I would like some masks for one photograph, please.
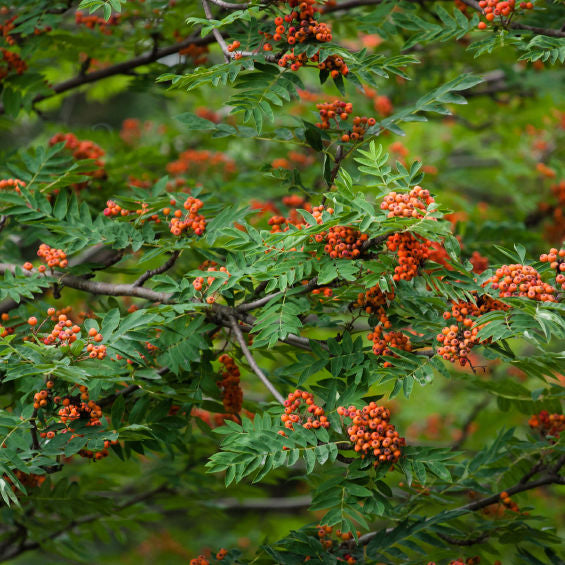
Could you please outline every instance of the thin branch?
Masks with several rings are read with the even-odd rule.
[[[450,536],[438,532],[437,535],[443,540],[452,545],[463,546],[469,546],[481,543],[485,541],[489,538],[489,534],[486,532],[476,537],[472,538],[462,539],[454,538]]]
[[[273,498],[260,498],[239,500],[235,498],[230,498],[215,500],[211,501],[209,505],[227,510],[264,510],[271,511],[292,510],[307,507],[311,504],[311,496],[305,495],[286,498],[281,497]]]
[[[228,47],[221,34],[216,28],[212,28],[212,33],[216,41],[219,45],[223,53],[226,62],[229,63],[233,56],[231,52],[228,49]],[[214,19],[209,6],[206,0],[201,0],[205,15],[208,20],[212,20]]]
[[[238,4],[234,3],[226,2],[222,0],[208,0],[213,4],[224,9],[229,10],[243,10],[247,9],[250,5],[250,3],[246,3]]]
[[[236,338],[250,366],[259,378],[280,404],[284,404],[284,398],[272,384],[257,364],[248,348],[240,328],[237,321],[234,317],[230,317],[230,324]]]
[[[127,74],[137,67],[149,64],[167,56],[175,53],[191,45],[207,45],[214,42],[214,38],[210,36],[202,38],[197,35],[193,35],[182,41],[162,48],[151,51],[147,53],[102,69],[82,75],[80,74],[72,78],[57,84],[51,88],[51,92],[35,96],[33,100],[33,104],[52,97],[77,88],[83,85],[121,74]],[[4,106],[0,104],[0,115],[5,112]]]
[[[172,267],[176,261],[180,254],[179,250],[173,252],[169,259],[161,266],[151,270],[147,271],[136,280],[133,284],[134,287],[138,287],[142,286],[147,280],[154,276],[162,273],[166,271]]]
[[[275,298],[285,294],[285,291],[279,291],[256,300],[248,303],[243,303],[236,307],[237,311],[246,312],[263,306]],[[313,289],[317,286],[317,277],[313,277],[306,285],[303,285],[302,289],[296,294],[301,294],[306,293]]]
[[[455,441],[451,447],[452,451],[456,451],[461,448],[469,436],[472,424],[480,413],[490,402],[490,398],[486,397],[472,408],[463,425],[461,432],[461,436]]]
[[[32,449],[39,452],[40,447],[37,427],[36,420],[38,411],[35,408],[30,419],[31,427],[32,445]]]

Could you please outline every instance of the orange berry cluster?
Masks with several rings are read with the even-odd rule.
[[[11,31],[16,27],[14,22],[18,16],[17,14],[6,20],[4,24],[0,24],[0,32],[7,44],[11,45],[15,45],[16,41],[11,35]]]
[[[83,173],[85,175],[97,179],[105,178],[106,174],[102,158],[106,153],[100,146],[93,142],[88,140],[79,140],[73,133],[58,133],[49,140],[49,145],[54,145],[60,142],[65,142],[65,149],[71,151],[72,155],[75,160],[82,160],[89,159],[94,161],[97,167],[94,171]],[[73,185],[75,189],[79,190],[85,187],[87,183],[78,183]]]
[[[390,324],[385,309],[395,297],[394,289],[389,292],[385,292],[380,289],[379,285],[375,285],[364,293],[359,293],[357,299],[353,304],[353,307],[364,309],[367,314],[373,314],[379,317],[380,321],[386,329],[390,328]]]
[[[317,534],[321,544],[325,550],[329,550],[334,546],[334,542],[340,543],[352,540],[354,537],[352,532],[343,532],[339,529],[334,531],[332,526],[327,526],[317,525]],[[347,553],[338,561],[343,561],[349,565],[354,565],[357,561],[354,557]],[[357,538],[361,535],[361,531],[357,531]],[[335,539],[329,538],[334,535]]]
[[[216,268],[218,264],[214,261],[207,261],[200,265],[200,270],[205,270],[208,272],[223,272],[230,276],[230,274],[225,267]],[[196,278],[193,282],[193,286],[195,290],[199,292],[202,291],[205,279],[201,276]],[[207,288],[214,282],[216,277],[209,275],[206,279]],[[207,297],[206,300],[208,304],[214,303],[216,299],[215,294],[214,294]],[[227,283],[226,279],[223,284]]]
[[[539,430],[542,436],[553,436],[558,438],[561,432],[565,430],[565,415],[556,413],[552,414],[545,410],[542,410],[539,414],[532,416],[529,421],[529,424],[531,428]]]
[[[33,406],[35,410],[46,407],[48,405],[48,401],[49,391],[44,389],[34,394],[34,401]],[[53,381],[48,381],[51,383]],[[47,388],[53,388],[52,387]]]
[[[315,124],[319,129],[330,129],[331,125],[331,120],[335,121],[336,128],[340,128],[342,122],[348,119],[353,110],[353,105],[339,100],[334,100],[334,102],[316,104],[318,109],[321,121]],[[345,143],[352,141],[362,141],[367,128],[376,124],[376,120],[371,118],[356,116],[353,119],[353,129],[343,133],[340,140]]]
[[[412,346],[409,337],[401,332],[393,331],[386,333],[383,331],[383,327],[379,325],[367,336],[369,340],[373,341],[373,353],[378,356],[395,356],[394,352],[389,348],[393,347],[405,351],[412,351]],[[390,362],[386,361],[383,365],[385,367],[391,367],[394,365]]]
[[[80,11],[75,12],[75,23],[78,25],[83,25],[90,29],[94,29],[97,27],[103,34],[110,35],[112,32],[110,27],[119,23],[120,18],[120,14],[112,14],[108,20],[94,15],[87,15]]]
[[[391,192],[385,196],[380,206],[381,210],[388,210],[387,218],[398,217],[404,217],[421,218],[426,215],[427,207],[435,201],[428,191],[419,186],[415,186],[409,193],[403,193]]]
[[[37,254],[47,265],[52,271],[54,267],[66,268],[68,264],[67,255],[62,249],[58,249],[52,248],[46,244],[42,243],[37,252]]]
[[[394,464],[400,459],[402,448],[405,444],[405,439],[400,436],[394,425],[390,424],[390,410],[373,402],[359,410],[354,406],[337,408],[337,413],[341,416],[352,420],[352,425],[347,428],[347,432],[356,452],[360,452],[363,459],[367,456],[375,458],[375,465],[387,463]]]
[[[303,218],[296,209],[292,209],[286,219],[284,216],[273,216],[268,220],[268,224],[272,226],[271,233],[285,232],[288,231],[290,225],[292,225],[298,229],[306,228],[310,226]],[[326,208],[323,206],[312,207],[306,202],[303,209],[310,212],[315,219],[318,225],[323,224],[322,214],[324,210],[330,214],[334,212],[333,208]],[[316,234],[315,238],[318,243],[324,240],[324,234]]]
[[[469,260],[473,266],[473,273],[480,274],[486,270],[489,266],[489,260],[477,251],[473,251],[473,252]]]
[[[202,173],[211,170],[215,172],[222,170],[225,176],[232,174],[237,170],[235,162],[224,154],[220,152],[213,152],[205,150],[200,150],[190,149],[181,153],[176,161],[169,162],[166,167],[168,173],[175,176],[181,175],[191,171]]]
[[[307,429],[330,428],[330,423],[325,415],[324,409],[314,403],[314,398],[313,394],[298,389],[288,395],[287,400],[284,401],[284,414],[281,415],[281,420],[286,428],[290,430],[294,430],[294,425],[298,424]],[[307,406],[306,411],[302,408],[303,402]]]
[[[347,226],[337,226],[329,228],[327,233],[324,232],[326,243],[324,250],[331,258],[352,259],[358,258],[361,254],[366,241],[368,240],[368,235],[354,228]]]
[[[500,297],[526,297],[538,301],[556,302],[554,295],[555,288],[541,280],[538,272],[532,266],[517,264],[510,265],[505,265],[496,270],[495,274],[486,281],[483,286],[490,284],[492,289],[499,290]]]
[[[327,298],[329,298],[333,296],[333,292],[332,288],[328,287],[320,287],[322,288],[317,288],[313,290],[312,290],[311,294],[314,295],[322,295]],[[323,302],[322,298],[320,298],[320,302]]]
[[[14,71],[20,75],[27,70],[27,63],[16,53],[12,51],[8,50],[4,48],[0,48],[0,52],[2,55],[2,59],[4,66],[0,68],[0,80],[4,79],[8,74],[9,72]]]
[[[517,504],[513,501],[506,491],[503,491],[500,495],[500,500],[503,505],[508,509],[514,512],[519,512],[519,508]]]
[[[60,314],[53,329],[43,340],[45,345],[51,345],[55,343],[58,345],[68,345],[77,340],[77,334],[79,334],[81,330],[79,326],[75,324],[64,314]],[[33,317],[28,320],[28,324],[34,326],[37,322],[36,318]],[[51,316],[55,314],[55,308],[49,308],[47,312],[48,316]]]
[[[25,473],[17,469],[12,472],[16,478],[27,490],[31,489],[36,488],[42,485],[46,478],[44,475],[39,475],[32,473]],[[2,477],[10,484],[11,488],[14,492],[17,492],[17,487],[13,483],[11,479],[6,475]]]
[[[479,0],[479,7],[482,8],[484,14],[487,21],[492,22],[497,16],[502,24],[509,21],[509,19],[516,9],[516,0]],[[520,2],[519,7],[522,9],[533,9],[533,2]],[[486,29],[487,25],[485,22],[480,22],[478,26],[480,30]]]
[[[241,411],[243,399],[243,392],[240,385],[240,372],[233,358],[226,354],[222,354],[218,359],[220,363],[224,365],[224,369],[221,374],[222,378],[217,384],[222,392],[222,399],[224,407],[228,413],[236,414]]]
[[[199,556],[190,560],[189,565],[209,565],[209,561],[206,557],[205,555],[199,555]]]
[[[418,271],[421,265],[429,258],[430,250],[430,242],[409,232],[403,232],[391,235],[387,240],[387,248],[391,251],[397,253],[399,265],[395,267],[395,272],[393,276],[394,281],[404,280],[409,281],[418,275]]]
[[[483,324],[473,328],[476,318],[488,312],[496,310],[506,310],[510,307],[486,295],[477,298],[477,302],[452,301],[451,311],[444,312],[443,317],[446,321],[452,318],[459,324],[452,324],[443,328],[436,338],[442,345],[438,348],[438,352],[443,358],[452,362],[458,360],[462,366],[470,362],[468,356],[472,348],[480,342],[477,335]]]
[[[14,189],[17,193],[21,193],[20,187],[25,187],[26,183],[22,180],[13,178],[5,179],[0,180],[0,190],[5,189]]]
[[[193,230],[194,234],[199,236],[204,233],[206,226],[206,220],[203,215],[198,213],[203,204],[202,200],[189,196],[185,201],[183,205],[184,211],[178,208],[172,213],[173,217],[170,221],[170,231],[174,236],[179,236],[188,231]],[[166,208],[162,211],[167,217],[170,213],[170,209]]]
[[[555,248],[551,248],[548,254],[542,254],[540,257],[540,261],[550,263],[550,267],[556,271],[556,283],[561,286],[561,288],[565,290],[565,249],[558,250]]]

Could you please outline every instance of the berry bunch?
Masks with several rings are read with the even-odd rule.
[[[496,16],[501,24],[506,25],[509,21],[511,17],[517,9],[515,0],[479,0],[479,7],[482,8],[485,18],[489,22],[494,21]],[[529,10],[533,9],[533,2],[519,2],[519,8]],[[485,22],[480,22],[478,26],[481,30],[486,29],[487,25]]]
[[[97,168],[93,171],[81,173],[96,179],[102,179],[106,177],[106,174],[102,158],[106,153],[100,146],[93,142],[88,140],[79,140],[73,133],[58,133],[49,140],[49,145],[54,145],[60,142],[65,142],[65,149],[69,150],[75,160],[83,160],[88,159],[93,160]],[[76,190],[85,189],[87,182],[74,184],[73,186]]]
[[[478,556],[470,557],[465,560],[461,558],[456,559],[449,562],[449,565],[477,565],[481,562],[481,558]],[[436,565],[436,562],[430,562],[426,565]],[[497,561],[492,564],[495,565],[500,565],[500,561]]]
[[[352,532],[343,532],[339,529],[334,530],[332,526],[327,526],[317,525],[317,535],[321,544],[325,550],[329,550],[336,544],[352,540],[354,537]],[[345,554],[341,560],[350,565],[356,564],[356,559],[349,554]],[[357,537],[361,536],[361,532],[357,531]]]
[[[312,290],[311,294],[314,295],[322,295],[326,298],[329,298],[333,296],[333,292],[332,288],[328,287],[320,287],[322,288],[317,288],[313,290]],[[320,298],[320,302],[323,302],[322,298]]]
[[[538,301],[556,302],[554,295],[555,288],[541,280],[538,272],[532,266],[517,264],[510,265],[505,265],[496,270],[495,274],[486,281],[483,286],[490,284],[491,288],[495,290],[499,290],[499,295],[504,298],[517,296],[522,297],[526,297]]]
[[[395,356],[394,352],[389,348],[393,347],[405,351],[412,351],[412,346],[409,337],[401,332],[393,331],[386,333],[383,331],[383,327],[379,325],[372,332],[368,334],[368,339],[373,341],[373,353],[378,356]],[[392,363],[387,361],[382,365],[385,367],[393,367]]]
[[[292,225],[299,230],[310,226],[309,225],[298,212],[295,208],[291,209],[288,217],[277,215],[272,217],[268,220],[268,224],[271,225],[271,233],[285,232],[289,230],[289,226]],[[322,213],[325,211],[332,215],[334,211],[331,207],[326,209],[324,206],[311,207],[309,203],[305,203],[304,209],[310,212],[315,219],[318,225],[323,224]],[[323,241],[324,235],[320,234],[316,234],[315,239],[319,242]]]
[[[174,236],[179,236],[190,230],[196,235],[200,236],[204,233],[206,226],[206,218],[198,212],[203,205],[203,202],[196,198],[189,196],[185,201],[183,205],[184,211],[180,209],[174,210],[172,219],[170,221],[170,231]],[[172,212],[169,208],[164,208],[163,213],[167,216]]]
[[[17,193],[21,193],[20,187],[25,187],[26,183],[22,180],[13,178],[5,179],[0,180],[0,190],[5,189],[14,189]]]
[[[508,509],[514,512],[519,512],[519,508],[517,504],[513,501],[506,491],[503,491],[500,495],[500,500],[503,505]]]
[[[387,240],[387,248],[391,251],[397,253],[399,265],[395,267],[395,272],[393,276],[394,281],[404,280],[408,281],[417,276],[420,266],[429,258],[430,250],[430,242],[427,240],[409,232],[403,232],[391,235]]]
[[[483,325],[473,327],[477,317],[494,310],[508,310],[508,306],[486,295],[476,298],[476,302],[452,301],[451,310],[444,312],[443,317],[446,320],[454,319],[457,323],[444,327],[441,332],[436,338],[442,345],[438,348],[438,352],[443,358],[452,362],[458,360],[462,366],[470,363],[468,356],[472,348],[479,343],[478,333]]]
[[[335,127],[339,129],[353,111],[353,105],[339,100],[334,100],[333,102],[321,103],[316,106],[320,116],[320,122],[316,123],[316,127],[326,130],[330,129],[332,119],[335,123]],[[341,141],[345,143],[352,141],[362,141],[367,128],[376,124],[376,120],[372,118],[356,116],[353,119],[353,128],[344,132],[341,137]]]
[[[284,414],[281,415],[281,420],[286,428],[290,430],[294,430],[294,425],[299,424],[306,429],[329,428],[330,423],[325,415],[324,409],[314,403],[314,398],[313,394],[298,389],[289,394],[287,399],[284,403]],[[302,406],[303,402],[307,407],[305,411]]]
[[[391,192],[385,196],[380,206],[382,210],[388,211],[387,218],[397,217],[404,217],[421,218],[425,216],[427,211],[427,207],[435,201],[428,191],[419,186],[415,186],[409,193],[403,193]]]
[[[469,260],[473,266],[473,273],[480,274],[486,270],[489,266],[489,260],[477,251],[473,251],[473,252]]]
[[[120,19],[120,14],[112,14],[108,20],[94,15],[87,15],[80,11],[75,12],[75,23],[78,25],[83,25],[90,29],[98,28],[100,32],[106,35],[111,35],[112,31],[110,27],[118,24]]]
[[[222,170],[224,176],[228,176],[232,174],[236,171],[236,165],[234,161],[223,153],[203,150],[190,149],[180,153],[178,160],[169,162],[166,167],[168,173],[174,176],[182,175],[188,172],[200,173],[204,173],[211,170],[215,172]]]
[[[222,354],[218,359],[220,363],[224,365],[224,369],[221,374],[222,379],[217,384],[222,393],[222,399],[224,407],[228,413],[236,414],[241,411],[243,399],[243,392],[240,385],[240,372],[232,357],[226,354]]]
[[[28,69],[27,64],[17,53],[11,51],[4,48],[0,48],[0,52],[2,55],[2,62],[5,66],[0,67],[0,80],[3,80],[10,72],[15,71],[19,76]]]
[[[190,560],[189,565],[209,565],[209,561],[206,557],[205,555],[199,555],[199,556]]]
[[[362,253],[365,243],[368,239],[368,235],[354,228],[347,226],[337,226],[329,228],[328,233],[324,232],[326,243],[324,250],[331,258],[352,259],[358,258]]]
[[[372,402],[360,410],[354,406],[337,408],[337,413],[341,416],[352,420],[352,424],[347,428],[347,432],[356,452],[361,452],[361,458],[369,457],[375,457],[374,465],[389,463],[394,464],[399,460],[402,448],[405,444],[405,439],[400,436],[394,425],[390,424],[390,410]]]
[[[206,261],[200,266],[200,270],[205,270],[210,273],[219,271],[227,274],[228,278],[230,274],[225,267],[221,266],[218,270],[216,261]],[[195,290],[199,292],[202,291],[205,279],[205,278],[201,276],[196,278],[193,282],[193,286]],[[216,277],[209,275],[206,279],[206,283],[208,288],[215,281]],[[215,293],[206,298],[207,303],[211,304],[215,302],[216,298]],[[226,279],[223,284],[227,283]]]
[[[378,114],[384,117],[388,117],[393,113],[394,109],[393,105],[389,97],[385,95],[379,95],[374,98],[373,103],[374,107]]]
[[[532,416],[529,421],[529,424],[532,429],[538,429],[542,437],[551,436],[558,438],[565,429],[565,415],[556,413],[552,414],[545,410],[542,410],[539,414]]]
[[[385,292],[380,289],[379,285],[375,285],[364,293],[359,293],[357,299],[353,304],[353,307],[364,309],[367,314],[372,314],[378,316],[385,329],[390,328],[390,323],[386,314],[386,308],[395,297],[394,289],[389,292]]]
[[[63,268],[67,267],[68,263],[67,256],[65,252],[61,249],[52,248],[46,244],[42,243],[37,251],[37,255],[48,265],[52,272],[55,267]]]
[[[41,486],[47,477],[43,475],[39,475],[32,473],[26,473],[16,468],[13,473],[17,480],[28,490]],[[5,474],[2,478],[7,481],[10,485],[12,490],[16,493],[21,492],[13,483],[11,479]]]
[[[556,283],[561,286],[561,288],[565,290],[565,249],[558,250],[555,248],[551,248],[549,252],[540,256],[540,261],[550,263],[550,267],[556,271]]]

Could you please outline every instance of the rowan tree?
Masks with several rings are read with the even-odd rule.
[[[564,448],[565,226],[565,6],[563,2],[498,0],[308,0],[229,2],[222,0],[13,0],[0,3],[0,314],[0,563],[144,563],[551,564],[562,563]]]

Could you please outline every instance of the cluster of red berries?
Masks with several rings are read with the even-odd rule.
[[[243,399],[243,392],[240,385],[240,372],[232,357],[226,354],[222,354],[218,359],[220,363],[224,365],[224,369],[221,374],[222,380],[216,382],[222,393],[222,399],[225,410],[229,413],[235,414],[241,411]]]
[[[220,152],[214,152],[203,150],[189,149],[180,154],[178,160],[169,162],[166,167],[168,173],[175,176],[182,175],[189,171],[193,172],[204,173],[210,170],[215,172],[223,170],[224,176],[228,176],[234,173],[237,169],[235,162],[224,154]]]
[[[516,0],[479,0],[479,6],[483,11],[486,20],[492,22],[497,16],[502,24],[507,23],[516,9]],[[519,2],[519,8],[529,10],[533,9],[533,2]],[[486,29],[487,25],[485,22],[480,22],[478,26],[481,30]]]
[[[473,273],[480,274],[486,270],[489,266],[489,260],[477,251],[473,251],[473,252],[469,260],[473,266]]]
[[[2,62],[4,66],[0,67],[0,80],[3,80],[11,71],[15,71],[16,73],[20,75],[27,70],[27,63],[16,53],[12,51],[8,50],[4,48],[0,48],[0,52],[2,55]]]
[[[33,406],[34,410],[38,410],[40,408],[45,408],[48,404],[49,390],[44,389],[34,394],[34,401]],[[54,385],[53,381],[51,380],[46,383],[47,389],[52,389]]]
[[[199,269],[210,273],[215,272],[221,272],[226,273],[229,278],[230,274],[225,267],[216,268],[218,264],[214,261],[207,260],[200,265]],[[203,289],[205,278],[201,276],[196,278],[193,282],[193,286],[195,290],[199,292]],[[212,304],[216,301],[216,297],[214,293],[206,298],[207,304]],[[207,288],[215,281],[216,277],[208,275],[206,279]],[[223,284],[227,283],[226,279]]]
[[[543,437],[548,436],[559,437],[561,432],[565,430],[565,415],[556,413],[552,414],[545,410],[542,410],[539,414],[532,416],[529,421],[530,428],[537,429]]]
[[[347,226],[336,226],[329,228],[328,233],[324,232],[326,243],[324,250],[331,258],[352,259],[358,258],[361,254],[365,244],[368,240],[368,235],[354,228]]]
[[[325,298],[329,298],[333,296],[333,289],[329,287],[321,287],[313,290],[312,290],[311,294],[316,296],[321,295],[325,297]],[[320,302],[324,302],[322,298],[320,298]]]
[[[75,160],[83,160],[88,159],[94,161],[97,168],[94,171],[83,173],[85,175],[97,179],[105,178],[106,174],[102,158],[106,152],[97,144],[89,140],[79,140],[73,133],[58,133],[49,140],[49,145],[54,145],[61,142],[65,143],[65,149],[69,150]],[[78,183],[73,185],[75,189],[79,190],[85,187],[87,183]]]
[[[506,310],[510,307],[486,295],[476,298],[476,302],[452,301],[451,310],[444,312],[443,317],[446,320],[454,319],[457,323],[444,327],[441,332],[436,338],[442,345],[438,348],[438,352],[443,358],[452,362],[458,360],[462,366],[470,363],[468,356],[472,348],[480,342],[477,335],[483,325],[473,327],[477,317],[494,310]]]
[[[379,285],[375,285],[364,293],[359,293],[357,299],[353,304],[353,307],[357,308],[364,309],[367,314],[372,314],[378,316],[385,329],[390,328],[390,323],[386,314],[386,308],[395,297],[394,289],[389,292],[385,292],[380,289]]]
[[[399,265],[395,267],[395,271],[393,277],[394,281],[404,280],[408,281],[417,276],[421,265],[429,258],[430,252],[430,241],[409,232],[401,232],[389,236],[386,243],[389,250],[397,253]]]
[[[294,425],[298,424],[307,429],[330,428],[330,423],[325,415],[324,409],[314,403],[314,398],[313,394],[298,389],[288,395],[287,400],[284,401],[284,414],[281,415],[281,420],[286,428],[290,430],[294,430]],[[302,406],[303,402],[307,407],[305,411]]]
[[[335,128],[342,128],[342,123],[346,121],[353,110],[353,105],[339,100],[335,100],[332,102],[321,103],[316,105],[320,116],[320,122],[316,123],[316,127],[326,130],[331,128],[331,120],[335,121]],[[356,116],[353,119],[353,128],[343,133],[340,140],[345,143],[352,141],[362,141],[367,128],[376,124],[376,120],[372,118]]]
[[[419,186],[415,186],[409,193],[403,193],[391,192],[385,196],[380,206],[382,210],[388,211],[387,218],[398,217],[404,217],[421,218],[426,215],[428,206],[436,201],[434,199],[428,191]]]
[[[47,265],[52,271],[54,267],[66,268],[68,264],[67,255],[62,249],[58,249],[52,248],[48,245],[43,243],[40,246],[37,252],[37,254]]]
[[[195,197],[189,196],[183,204],[184,211],[180,209],[176,209],[172,214],[173,216],[170,221],[170,231],[174,236],[179,236],[190,230],[198,237],[204,233],[206,226],[206,218],[198,212],[203,207],[203,202]],[[170,208],[164,208],[163,213],[168,217],[171,212]]]
[[[194,66],[199,66],[207,62],[207,54],[209,53],[209,49],[207,45],[200,46],[195,44],[191,44],[179,50],[178,53],[179,55],[191,58]]]
[[[367,337],[369,340],[373,341],[373,353],[378,356],[396,356],[390,348],[392,347],[408,352],[412,350],[412,346],[409,337],[401,332],[397,331],[393,331],[386,333],[383,330],[383,326],[379,325],[374,328],[373,332],[369,333]],[[385,367],[391,367],[394,365],[390,362],[386,361],[383,365]]]
[[[334,542],[340,543],[352,540],[354,537],[352,532],[342,532],[340,529],[334,530],[332,526],[327,526],[317,525],[317,535],[321,544],[325,550],[329,550],[334,546]],[[343,561],[349,565],[353,565],[358,561],[349,554],[345,554],[340,561]],[[357,538],[361,535],[361,531],[357,531]],[[334,536],[334,539],[333,539],[329,536]]]
[[[75,23],[78,25],[83,25],[90,29],[94,29],[97,27],[103,34],[112,35],[111,26],[118,25],[120,18],[120,14],[112,14],[108,20],[94,15],[87,15],[80,11],[75,12]]]
[[[503,505],[508,509],[514,512],[519,512],[519,508],[517,504],[513,501],[506,491],[502,491],[500,495],[500,500]]]
[[[0,190],[5,189],[14,189],[17,193],[21,193],[20,187],[25,187],[26,183],[22,180],[13,178],[5,179],[0,180]]]
[[[558,250],[555,248],[551,248],[549,252],[540,256],[540,261],[550,263],[550,267],[556,271],[556,283],[561,286],[561,288],[565,290],[565,249]]]
[[[42,475],[38,475],[33,473],[26,473],[17,469],[13,471],[13,474],[18,481],[28,490],[41,486],[46,479],[46,476]],[[4,474],[2,478],[9,483],[11,488],[14,492],[18,492],[18,489],[9,476],[5,475]]]
[[[405,445],[405,439],[400,436],[394,425],[390,424],[390,410],[373,402],[359,410],[354,406],[337,408],[337,413],[341,416],[352,420],[352,424],[347,428],[347,432],[356,452],[360,452],[363,459],[367,456],[375,458],[375,465],[387,463],[394,464],[400,459],[402,449]]]
[[[538,272],[532,266],[517,264],[505,265],[496,270],[495,274],[486,281],[483,286],[490,284],[492,289],[499,290],[500,297],[526,297],[538,301],[542,301],[555,302],[555,288],[541,280]]]
[[[310,225],[298,212],[295,208],[291,209],[288,217],[277,215],[272,217],[268,220],[268,224],[271,225],[271,233],[285,232],[289,230],[289,226],[292,225],[298,229],[308,228]],[[326,209],[324,206],[311,207],[308,202],[304,204],[304,209],[312,214],[318,225],[323,223],[322,215],[324,211],[332,215],[334,211],[331,207]],[[325,236],[321,234],[316,234],[315,238],[317,242],[322,242]]]
[[[332,41],[332,35],[330,26],[323,22],[320,22],[314,18],[315,13],[319,10],[316,4],[316,0],[290,0],[288,5],[292,8],[298,8],[300,11],[293,10],[290,15],[276,17],[273,22],[276,27],[275,32],[272,36],[273,41],[279,41],[284,38],[289,45],[311,41],[323,43]],[[285,24],[290,24],[296,20],[296,25],[285,27]]]
[[[289,151],[286,158],[282,157],[274,159],[271,163],[272,168],[276,169],[278,168],[291,169],[294,167],[308,167],[314,163],[315,159],[312,155],[307,155],[294,151]],[[296,195],[290,195],[292,196],[283,197],[282,202],[291,207],[293,206],[284,201],[289,198],[292,199],[296,198],[303,203],[305,199]],[[304,207],[300,204],[294,207]]]
[[[11,33],[15,26],[15,21],[18,16],[16,14],[8,19],[2,24],[0,24],[0,32],[7,44],[11,45],[15,45],[16,41],[11,35]]]

